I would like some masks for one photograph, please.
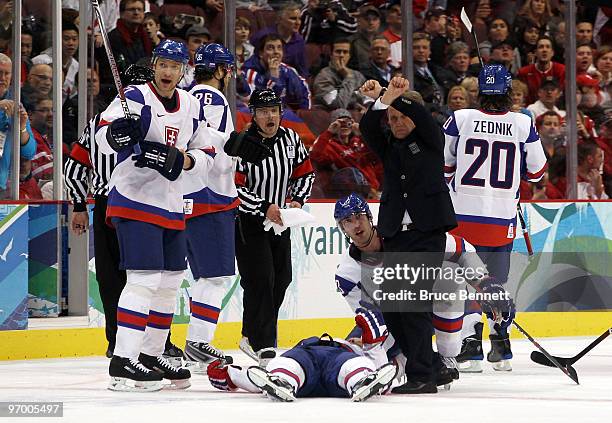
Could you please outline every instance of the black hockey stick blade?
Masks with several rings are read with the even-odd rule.
[[[558,368],[571,379],[577,384],[579,384],[578,376],[576,371],[571,365],[563,366],[552,356],[530,335],[515,321],[511,323],[545,356],[554,366]]]
[[[573,357],[569,358],[565,358],[553,356],[561,365],[572,365],[585,355],[605,339],[612,333],[612,328],[608,328],[605,332],[592,342],[580,352]],[[531,354],[531,360],[538,364],[545,365],[545,366],[554,367],[554,364],[549,360],[543,354],[538,351],[533,351]]]

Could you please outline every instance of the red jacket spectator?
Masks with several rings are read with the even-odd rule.
[[[41,135],[36,129],[32,128],[32,129],[37,145],[35,154],[31,161],[32,163],[32,176],[37,183],[40,180],[53,180],[53,157],[52,148],[47,139],[46,136]],[[68,155],[68,151],[66,148],[64,153]]]
[[[526,104],[533,104],[537,99],[537,92],[541,85],[545,77],[555,77],[562,85],[565,80],[565,66],[559,63],[553,62],[552,59],[554,53],[552,41],[549,37],[542,37],[537,41],[536,48],[536,63],[522,67],[518,72],[518,78],[527,84],[529,92]]]

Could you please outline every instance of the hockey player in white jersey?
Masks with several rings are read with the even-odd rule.
[[[524,114],[511,112],[512,78],[503,65],[485,65],[479,75],[479,95],[480,109],[463,109],[454,112],[444,124],[445,138],[445,175],[449,184],[451,197],[459,226],[453,232],[473,244],[488,268],[489,273],[503,283],[507,281],[510,262],[510,255],[517,226],[516,217],[521,177],[531,182],[539,181],[546,170],[546,158],[538,135],[532,120]],[[464,322],[462,354],[457,358],[461,362],[467,362],[467,371],[482,371],[482,327],[480,310],[472,304],[467,304]],[[491,348],[487,358],[496,370],[511,370],[510,361],[512,357],[508,331],[511,321],[507,320],[500,324],[494,324],[489,320]]]
[[[378,261],[379,255],[367,255],[383,251],[383,242],[379,237],[373,224],[373,218],[367,202],[354,193],[337,201],[334,212],[334,217],[339,227],[351,241],[349,249],[344,253],[336,271],[335,279],[338,290],[343,296],[352,310],[357,316],[364,308],[379,314],[373,292],[373,285],[362,279],[372,272],[367,271],[379,265]],[[463,318],[463,302],[458,300],[452,301],[439,301],[435,300],[433,304],[433,324],[435,332],[438,355],[440,360],[437,366],[436,382],[438,386],[446,386],[459,377],[455,357],[461,352],[461,333]],[[476,254],[474,247],[459,237],[447,233],[444,261],[455,263],[463,269],[472,269],[477,277],[467,281],[471,286],[478,286],[479,290],[486,292],[503,289],[492,279],[488,278],[485,266]],[[391,334],[383,344],[389,358],[401,363],[403,358]],[[492,318],[499,319],[497,311],[514,306],[503,301],[495,304],[485,304],[484,307]],[[439,281],[436,286],[446,292],[455,292],[459,289],[465,289],[465,283],[452,280],[449,286],[441,286]],[[359,334],[359,328],[355,328],[348,338]],[[378,319],[383,322],[382,316]]]
[[[235,162],[223,149],[217,149],[213,165],[207,175],[197,175],[185,179],[185,194],[187,227],[188,259],[195,283],[190,290],[190,304],[191,314],[185,349],[186,364],[195,371],[204,371],[209,362],[219,359],[231,362],[231,357],[227,357],[211,344],[217,324],[223,298],[235,272],[235,215],[239,200],[234,180]],[[206,125],[230,136],[234,128],[227,100],[222,92],[233,75],[235,63],[233,55],[220,44],[209,44],[198,48],[194,56],[196,85],[189,92],[199,100]]]
[[[109,184],[107,219],[116,228],[120,251],[120,267],[127,270],[127,283],[119,299],[117,316],[118,328],[114,352],[109,368],[111,390],[152,391],[162,389],[162,379],[169,379],[173,388],[185,388],[189,386],[190,372],[171,365],[162,355],[175,308],[176,296],[186,268],[186,249],[182,178],[186,174],[206,174],[214,159],[206,153],[210,143],[221,143],[225,136],[201,124],[201,112],[199,102],[187,92],[176,88],[189,58],[185,44],[165,39],[154,49],[152,65],[155,73],[153,82],[126,87],[125,94],[131,116],[125,117],[120,99],[116,98],[102,114],[97,133],[101,152],[109,154],[117,152],[117,164]]]

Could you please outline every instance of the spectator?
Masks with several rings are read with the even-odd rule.
[[[115,29],[109,32],[109,40],[119,67],[122,73],[131,64],[137,63],[141,58],[150,56],[152,51],[153,45],[152,41],[143,27],[145,4],[144,0],[121,0],[120,5],[120,18],[117,22]],[[109,78],[102,77],[102,81],[113,81],[109,74]],[[106,57],[106,54],[101,53],[101,56]],[[102,62],[100,68],[105,68]]]
[[[551,31],[551,35],[553,40],[553,44],[555,53],[553,57],[553,61],[560,63],[565,63],[565,22],[561,21],[557,25],[552,27]]]
[[[383,87],[387,87],[390,80],[397,72],[401,72],[401,70],[393,66],[389,65],[390,53],[390,45],[386,37],[382,35],[378,35],[373,40],[371,44],[369,63],[362,65],[360,71],[367,80],[373,79],[378,81]]]
[[[382,165],[376,156],[370,151],[361,138],[358,123],[354,122],[351,113],[342,107],[331,112],[331,123],[325,131],[321,133],[315,142],[310,153],[311,159],[322,169],[328,168],[333,171],[346,168],[356,168],[363,174],[371,188],[370,197],[378,197],[382,175]]]
[[[22,101],[26,108],[29,108],[29,103],[36,102],[38,98],[48,97],[51,96],[52,84],[52,66],[45,64],[39,64],[37,65],[33,65],[23,86],[21,91]]]
[[[497,63],[502,64],[509,70],[511,74],[515,75],[518,71],[519,67],[519,62],[517,59],[516,53],[517,53],[511,40],[504,40],[494,44],[492,47],[492,52],[488,62],[493,63]]]
[[[585,74],[593,75],[597,72],[593,64],[593,51],[590,44],[579,44],[576,48],[576,75]]]
[[[19,200],[43,200],[42,193],[36,180],[33,176],[32,171],[32,162],[29,160],[20,157]]]
[[[362,104],[364,99],[358,92],[359,87],[366,81],[365,77],[358,71],[350,69],[347,65],[350,59],[350,41],[347,39],[338,39],[332,45],[332,50],[330,64],[319,72],[315,78],[313,83],[313,87],[315,102],[332,110],[340,108],[352,108],[358,104]]]
[[[504,19],[500,17],[495,17],[491,22],[488,33],[488,41],[494,45],[499,42],[506,41],[510,36],[510,28],[508,22]]]
[[[593,24],[588,21],[581,20],[577,22],[576,27],[576,44],[591,44],[593,41]]]
[[[472,15],[474,16],[473,23],[473,30],[476,34],[479,40],[483,41],[487,39],[488,27],[490,21],[492,16],[491,0],[477,0],[474,2],[476,5],[475,9],[472,9]],[[475,45],[473,44],[472,37],[467,38],[471,48],[475,48]]]
[[[187,29],[185,36],[190,59],[182,79],[177,86],[188,90],[194,85],[194,56],[197,49],[202,46],[211,42],[211,35],[209,30],[205,26],[199,25],[192,25]]]
[[[385,19],[387,27],[385,31],[381,34],[387,39],[390,45],[396,42],[401,42],[402,38],[402,21],[401,4],[392,4],[387,10]]]
[[[562,117],[554,111],[546,111],[535,120],[538,133],[540,136],[541,142],[548,159],[549,158],[555,155],[555,150],[563,146],[564,138],[561,134],[562,122]]]
[[[447,104],[449,109],[454,112],[455,111],[468,108],[469,106],[469,95],[466,89],[459,85],[451,87],[448,93],[447,100]]]
[[[438,8],[426,12],[422,31],[428,34],[430,38],[431,61],[437,65],[444,66],[445,62],[445,52],[448,44],[445,35],[446,20],[445,11]]]
[[[578,180],[577,199],[588,199],[593,200],[609,198],[605,192],[602,176],[603,158],[603,151],[596,144],[588,143],[578,145]]]
[[[603,88],[609,84],[612,80],[612,46],[608,45],[603,45],[597,50],[596,59],[596,69],[601,75],[600,87]]]
[[[565,66],[559,63],[553,62],[552,59],[554,53],[552,41],[549,37],[542,37],[537,41],[536,54],[536,63],[522,67],[518,73],[518,78],[527,84],[529,91],[529,95],[527,99],[527,103],[532,103],[536,101],[536,94],[543,81],[546,77],[554,77],[558,81],[565,81]]]
[[[599,84],[598,80],[586,74],[577,75],[576,84],[580,93],[579,110],[586,114],[597,123],[602,122],[606,117],[605,112],[601,104],[603,97],[599,89]]]
[[[76,93],[77,87],[76,75],[78,71],[78,62],[75,58],[78,49],[79,41],[79,37],[78,28],[72,23],[64,21],[62,25],[62,56],[63,82],[62,97],[64,102],[70,95]],[[36,65],[41,64],[52,65],[52,47],[50,47],[32,59],[32,63]]]
[[[293,67],[302,77],[308,77],[308,72],[305,61],[305,44],[304,39],[299,32],[300,28],[300,8],[295,4],[288,4],[278,12],[276,25],[265,28],[252,35],[251,40],[251,44],[260,48],[260,43],[264,37],[270,34],[277,34],[283,42],[283,55],[286,64]]]
[[[235,25],[235,49],[237,70],[240,70],[244,62],[253,56],[254,51],[254,46],[249,41],[250,29],[251,23],[246,17],[237,17]]]
[[[514,23],[514,28],[519,30],[516,33],[522,32],[522,29],[526,26],[526,22],[531,21],[535,23],[539,28],[546,29],[552,18],[552,11],[549,0],[526,0],[520,9]]]
[[[585,115],[582,111],[578,110],[577,115],[577,143],[579,144],[583,142],[595,142],[596,138],[595,125],[593,120],[589,116]]]
[[[247,9],[252,12],[256,12],[262,10],[273,10],[271,6],[268,4],[268,0],[236,0],[236,6],[239,10],[240,8]],[[223,3],[217,0],[213,0],[216,2]],[[221,7],[220,11],[224,10]]]
[[[357,21],[348,11],[341,1],[337,0],[326,1],[316,0],[308,0],[307,5],[301,9],[300,20],[300,32],[306,43],[327,44],[332,40],[348,37],[357,31]]]
[[[354,69],[358,69],[360,65],[369,62],[371,42],[379,32],[381,24],[381,14],[377,7],[367,4],[358,9],[359,14],[357,19],[358,27],[357,33],[353,36],[351,44],[351,58],[348,66]]]
[[[12,75],[12,62],[10,58],[4,54],[0,54],[0,164],[0,199],[6,199],[10,197],[10,193],[7,189],[7,183],[9,176],[12,154],[12,136],[14,128],[13,121],[13,117],[15,102],[8,98],[10,94],[8,90],[11,85]],[[22,105],[19,105],[20,113],[20,118],[19,127],[21,144],[20,157],[27,160],[31,160],[36,152],[36,142],[32,133],[28,117],[26,112]]]
[[[447,58],[446,63],[450,72],[453,77],[453,82],[456,84],[460,84],[463,79],[468,76],[468,69],[470,66],[470,58],[468,45],[461,41],[457,41],[449,45],[447,51]]]
[[[33,134],[36,141],[36,152],[31,162],[31,174],[37,182],[48,181],[53,180],[53,148],[51,140],[52,136],[53,120],[53,105],[52,101],[49,97],[45,98],[43,97],[34,103],[34,108],[29,111],[29,116]]]
[[[478,100],[479,91],[478,78],[474,77],[467,77],[459,84],[466,89],[469,95],[469,108],[479,108],[479,98]]]
[[[434,64],[429,64],[430,52],[430,40],[428,35],[424,33],[415,33],[413,37],[414,84],[414,90],[420,93],[425,103],[438,105],[442,105],[445,95],[445,86],[449,87],[453,85],[453,76],[444,69]]]
[[[151,41],[152,47],[153,48],[157,46],[165,36],[160,30],[161,27],[159,18],[154,13],[148,12],[144,16],[143,25],[144,29],[148,36]]]
[[[535,51],[537,47],[537,43],[542,34],[540,27],[535,23],[531,21],[527,21],[521,31],[518,38],[519,42],[518,45],[520,65],[524,66],[535,63],[536,56]]]
[[[22,84],[26,79],[29,71],[32,65],[31,58],[33,43],[33,34],[26,28],[22,28],[21,39],[21,78]]]
[[[310,109],[310,91],[306,82],[297,72],[294,68],[288,65],[283,62],[283,42],[279,35],[273,34],[268,34],[262,39],[257,54],[253,56],[244,63],[242,70],[245,72],[246,80],[251,90],[259,89],[270,88],[282,99],[283,105],[296,109]]]
[[[511,94],[513,105],[511,109],[514,112],[522,113],[528,115],[534,120],[535,118],[534,114],[525,107],[525,100],[528,94],[528,90],[527,85],[518,79],[514,79],[512,82],[512,94]]]
[[[599,128],[599,135],[595,140],[604,153],[604,183],[608,197],[612,191],[612,117],[608,117],[601,125]]]
[[[200,3],[204,2],[204,21],[208,29],[211,31],[212,39],[216,39],[223,36],[224,20],[224,0],[199,0],[193,1],[193,0],[188,3]],[[185,3],[185,1],[181,0],[180,3]],[[262,9],[266,9],[264,6]],[[260,4],[261,0],[258,1]]]
[[[537,92],[538,100],[526,108],[532,112],[536,119],[541,115],[547,111],[552,111],[563,117],[565,116],[565,111],[559,109],[556,105],[557,102],[561,96],[561,91],[559,87],[559,81],[553,77],[546,77],[542,82]]]

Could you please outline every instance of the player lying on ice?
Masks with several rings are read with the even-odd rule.
[[[398,365],[389,362],[382,344],[388,335],[386,326],[381,323],[382,315],[362,309],[355,319],[362,332],[361,339],[348,340],[333,338],[326,334],[319,337],[306,338],[280,356],[271,360],[265,368],[253,366],[248,369],[233,365],[225,366],[218,360],[210,364],[207,371],[210,382],[217,390],[234,391],[240,388],[252,392],[264,392],[269,398],[284,401],[293,401],[299,397],[327,397],[350,398],[354,401],[364,401],[375,395],[384,393],[388,390],[398,371]]]
[[[334,212],[334,218],[339,228],[351,241],[350,245],[343,255],[336,271],[335,280],[338,289],[356,315],[364,306],[379,314],[372,290],[379,287],[367,282],[363,276],[372,274],[374,268],[378,266],[377,260],[381,257],[367,253],[382,252],[384,243],[377,232],[368,203],[356,194],[352,194],[337,201]],[[451,382],[459,378],[459,374],[455,357],[459,354],[462,346],[461,333],[465,302],[458,297],[452,301],[433,300],[433,325],[435,330],[437,351],[435,355],[436,385],[448,387]],[[475,252],[475,248],[463,239],[447,233],[445,253],[444,260],[464,269],[482,269],[481,278],[466,281],[472,288],[485,293],[507,293],[493,278],[486,277],[486,267]],[[494,302],[482,303],[483,310],[504,329],[511,323],[515,313],[513,301],[509,297]],[[396,344],[392,333],[382,345],[387,352],[388,358],[399,363],[405,363],[405,358]],[[446,283],[437,282],[436,286],[443,292],[455,292],[459,289],[465,289],[465,282],[452,280]],[[359,327],[356,327],[348,337],[359,336]],[[393,392],[406,394],[400,385]]]

